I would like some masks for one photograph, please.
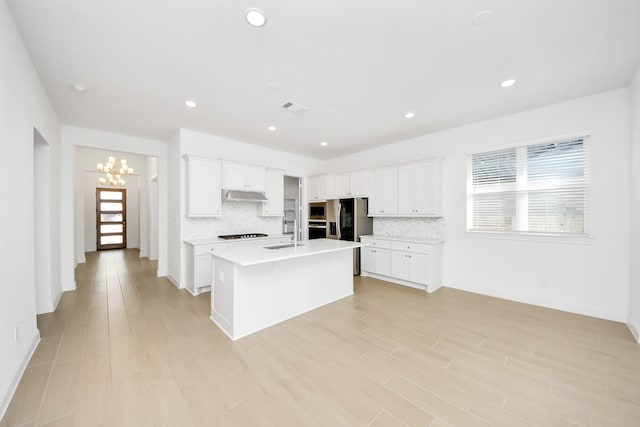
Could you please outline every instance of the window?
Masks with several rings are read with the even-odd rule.
[[[468,159],[468,231],[508,232],[541,234],[588,235],[588,213],[589,173],[588,148],[586,138],[574,138],[471,154]]]

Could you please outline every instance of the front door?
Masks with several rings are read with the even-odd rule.
[[[126,189],[106,189],[96,188],[96,215],[97,237],[97,250],[126,248]]]

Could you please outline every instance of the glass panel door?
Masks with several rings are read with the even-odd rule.
[[[96,188],[96,213],[97,247],[98,250],[126,248],[126,189],[104,189]]]

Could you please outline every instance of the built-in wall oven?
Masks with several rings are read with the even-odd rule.
[[[318,221],[322,220],[326,220],[326,202],[314,202],[309,204],[309,220],[314,220]]]
[[[318,239],[327,237],[326,205],[326,202],[314,202],[309,204],[309,212],[308,233],[309,239]]]

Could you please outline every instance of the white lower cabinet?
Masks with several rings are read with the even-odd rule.
[[[381,279],[433,292],[442,285],[442,245],[440,241],[429,242],[425,241],[421,242],[399,240],[390,238],[378,238],[362,237],[361,241],[369,245],[361,249],[362,256],[361,269],[363,276],[380,276]]]
[[[390,258],[389,253],[391,252],[387,249],[374,248],[370,247],[366,247],[361,249],[361,270],[368,271],[375,274],[386,275],[386,276],[390,275]]]
[[[228,248],[248,246],[263,246],[282,243],[288,243],[292,241],[292,236],[283,236],[279,237],[267,237],[251,239],[245,239],[229,242],[187,243],[187,272],[186,276],[188,289],[193,295],[197,295],[203,292],[208,291],[213,282],[213,267],[211,251],[223,250]]]
[[[391,251],[391,276],[399,279],[424,285],[428,284],[427,268],[428,262],[428,256],[424,254],[396,251]]]

